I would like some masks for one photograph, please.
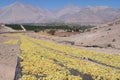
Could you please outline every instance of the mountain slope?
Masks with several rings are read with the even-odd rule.
[[[74,5],[65,7],[56,12],[54,12],[44,8],[37,7],[30,5],[18,2],[16,2],[12,4],[7,6],[0,9],[0,23],[46,23],[57,22],[70,24],[74,24],[89,25],[95,25],[108,22],[113,20],[116,19],[117,16],[120,15],[120,9],[117,9],[105,6],[91,7],[91,6],[83,8],[81,8],[77,6]]]
[[[116,20],[107,24],[102,25],[94,28],[90,30],[92,31],[88,32],[87,32],[76,35],[70,37],[65,39],[65,41],[74,41],[76,45],[82,46],[93,47],[98,47],[105,48],[109,47],[111,48],[120,49],[120,18]]]
[[[0,22],[7,22],[8,23],[13,22],[17,23],[15,22],[19,23],[23,23],[22,22],[26,23],[30,23],[36,21],[36,19],[43,20],[48,16],[46,15],[50,15],[51,17],[51,13],[52,14],[49,10],[37,7],[36,7],[29,5],[17,2],[15,3],[14,3],[1,9],[0,18]]]
[[[71,5],[72,6],[67,6],[61,9],[57,12],[57,17],[61,17],[61,16],[73,14],[77,13],[81,11],[81,8],[77,6]]]
[[[94,24],[103,23],[113,20],[119,15],[120,15],[120,10],[119,9],[115,9],[110,7],[102,6],[98,6],[100,7],[87,7],[80,10],[78,10],[80,11],[74,14],[69,14],[63,15],[59,18],[62,20],[67,23],[73,23],[88,24]]]

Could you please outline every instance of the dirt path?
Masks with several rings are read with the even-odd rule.
[[[17,57],[20,53],[19,48],[19,44],[15,45],[9,44],[4,44],[2,43],[10,39],[19,39],[15,37],[12,37],[0,35],[0,80],[14,80],[16,66],[17,64]]]

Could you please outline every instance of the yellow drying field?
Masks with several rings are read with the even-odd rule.
[[[13,45],[18,44],[18,40],[11,39],[7,41],[2,44],[15,44]]]
[[[21,52],[22,52],[19,57],[22,61],[21,60],[20,64],[22,68],[22,76],[18,79],[21,80],[120,80],[120,56],[118,55],[108,54],[97,52],[90,51],[88,50],[84,50],[77,48],[71,46],[61,45],[51,42],[40,40],[28,37],[28,36],[23,35],[19,34],[21,35],[16,35],[19,36],[21,40],[20,45]]]

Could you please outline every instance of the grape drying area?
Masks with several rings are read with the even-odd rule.
[[[60,44],[49,41],[38,39],[33,38],[29,36],[25,35],[25,33],[21,33],[19,34],[0,34],[1,36],[10,37],[18,37],[16,38],[8,39],[8,40],[4,42],[0,41],[0,44],[7,45],[19,45],[20,54],[18,55],[14,80],[120,80],[120,55],[118,54],[107,54],[95,51],[86,50],[75,47],[69,45]]]

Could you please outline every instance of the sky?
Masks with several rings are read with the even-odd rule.
[[[57,10],[63,7],[71,5],[75,5],[80,7],[95,6],[109,6],[115,8],[120,8],[120,0],[0,0],[0,8],[13,3],[16,2],[20,2],[28,4],[31,4],[35,6],[46,8],[53,10]]]

